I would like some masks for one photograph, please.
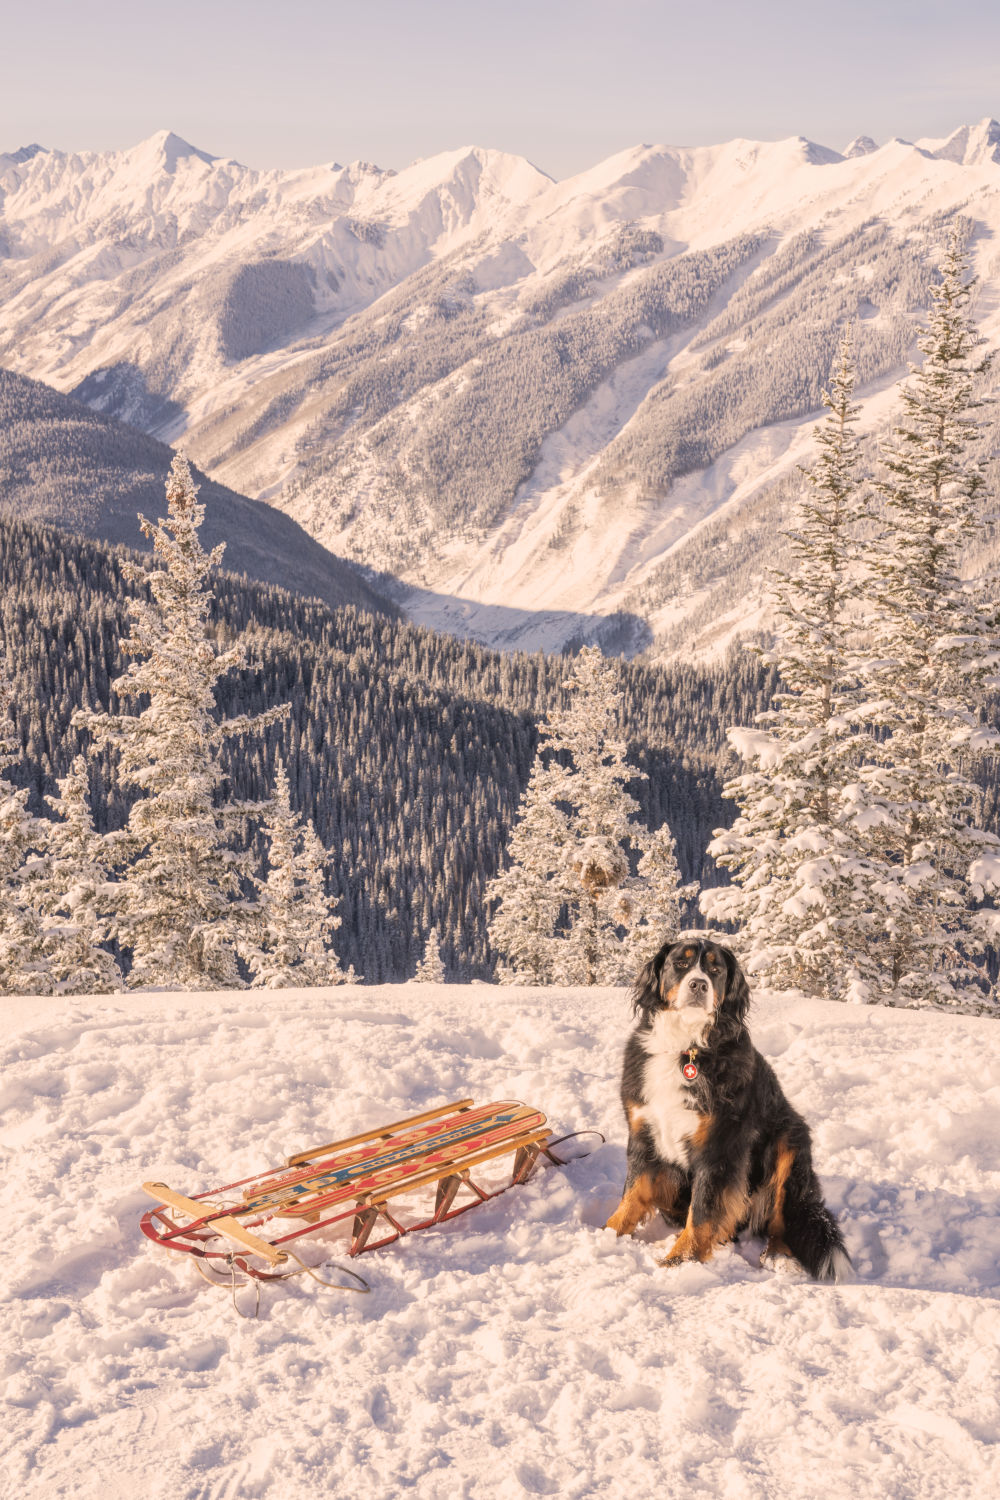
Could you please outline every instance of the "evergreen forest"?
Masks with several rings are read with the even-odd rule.
[[[279,756],[287,765],[292,808],[311,819],[329,854],[329,893],[343,922],[335,939],[340,960],[372,983],[410,978],[435,927],[447,976],[455,980],[493,977],[484,892],[495,873],[536,753],[540,717],[565,701],[566,658],[503,654],[348,606],[335,610],[285,591],[223,573],[215,577],[212,628],[220,644],[242,637],[249,647],[252,666],[221,681],[218,708],[223,719],[288,703],[290,712],[257,737],[235,736],[222,751],[230,798],[253,801],[269,796]],[[139,586],[124,576],[123,565],[137,554],[28,522],[0,519],[3,639],[8,653],[21,762],[11,779],[29,789],[37,813],[86,741],[70,721],[77,707],[119,709],[109,686],[123,668],[128,601]],[[623,716],[630,761],[646,778],[633,784],[647,826],[671,825],[684,879],[711,883],[719,878],[703,854],[713,829],[733,818],[720,793],[729,760],[725,726],[749,721],[774,690],[774,674],[746,653],[715,669],[622,664]],[[106,753],[92,757],[92,803],[99,832],[122,826],[129,811]],[[248,821],[246,838],[261,843],[255,821]]]

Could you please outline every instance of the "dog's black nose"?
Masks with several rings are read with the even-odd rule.
[[[707,979],[697,976],[691,976],[688,981],[689,989],[692,993],[703,994],[707,993],[709,986]]]

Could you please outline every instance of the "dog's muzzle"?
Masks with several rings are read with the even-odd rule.
[[[687,975],[678,988],[677,995],[677,1004],[679,1008],[689,1008],[702,1007],[707,1010],[713,1010],[715,1006],[715,997],[713,987],[709,978],[702,974],[696,973]]]

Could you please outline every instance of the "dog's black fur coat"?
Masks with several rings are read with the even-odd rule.
[[[838,1223],[826,1207],[812,1166],[810,1129],[787,1100],[772,1068],[753,1045],[745,1022],[751,996],[744,975],[730,948],[701,934],[665,944],[637,978],[633,999],[638,1022],[625,1047],[621,1097],[629,1127],[626,1182],[621,1204],[607,1224],[625,1235],[656,1209],[682,1230],[665,1264],[708,1259],[714,1247],[744,1231],[769,1238],[765,1256],[792,1255],[815,1279],[840,1280],[851,1271]],[[681,1071],[693,1043],[698,1077],[688,1082]],[[704,1007],[703,1027],[690,1003],[692,996]],[[691,1041],[685,1040],[688,1017]]]

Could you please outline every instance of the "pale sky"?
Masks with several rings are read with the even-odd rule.
[[[771,139],[800,134],[838,149],[859,133],[876,138],[942,136],[985,115],[1000,115],[1000,5],[994,0],[837,0],[831,5],[812,0],[687,0],[361,0],[138,0],[0,0],[0,151],[34,142],[65,150],[118,149],[168,127],[201,149],[258,167],[286,167],[362,158],[397,169],[418,158],[472,143],[522,154],[555,177],[564,177],[637,142],[695,145],[742,137]]]

